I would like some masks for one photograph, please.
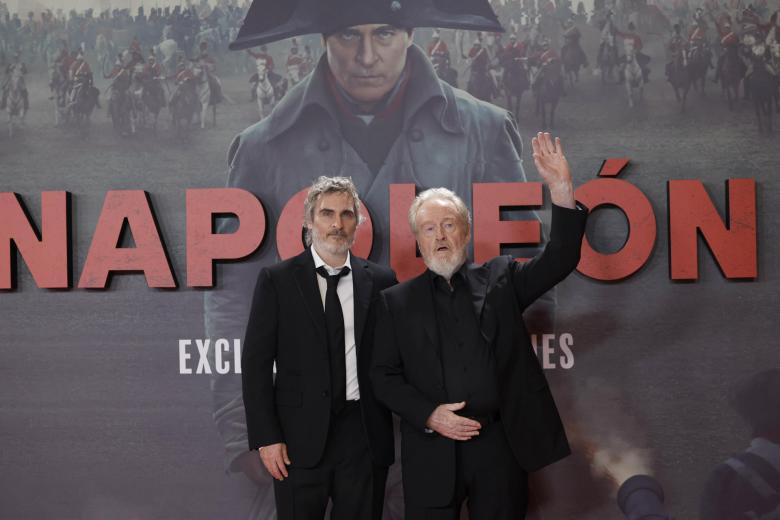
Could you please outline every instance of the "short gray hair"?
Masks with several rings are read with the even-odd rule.
[[[416,218],[420,208],[424,202],[431,200],[442,200],[450,202],[454,205],[458,214],[462,221],[467,224],[470,231],[472,221],[470,212],[462,199],[452,191],[443,187],[427,189],[416,196],[409,209],[408,218],[410,227],[414,234],[417,234],[416,223]]]
[[[357,190],[351,178],[338,176],[334,177],[319,176],[313,183],[309,189],[304,204],[304,223],[308,224],[313,222],[317,202],[322,195],[333,193],[346,193],[351,196],[353,202],[354,212],[358,219],[358,226],[362,223],[363,219],[360,213],[361,203]],[[306,225],[305,234],[305,242],[307,246],[311,245],[312,241],[310,229]]]

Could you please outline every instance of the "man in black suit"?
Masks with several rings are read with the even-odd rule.
[[[349,254],[359,220],[360,201],[352,180],[341,177],[320,177],[310,189],[305,204],[306,238],[311,247],[295,257],[259,271],[242,354],[242,382],[250,450],[259,452],[260,459],[273,478],[278,519],[323,519],[329,499],[333,502],[332,519],[381,519],[387,469],[394,459],[391,413],[377,402],[367,381],[375,322],[372,305],[381,290],[397,283],[394,271]]]
[[[428,270],[420,276],[382,292],[378,308],[375,351],[371,374],[376,397],[401,417],[403,478],[406,519],[458,519],[463,501],[467,498],[470,518],[495,520],[524,518],[527,504],[527,474],[570,454],[567,439],[547,382],[532,348],[521,314],[532,302],[563,279],[578,265],[587,210],[575,202],[570,170],[558,139],[540,133],[532,141],[534,162],[550,192],[553,204],[551,237],[543,252],[527,263],[518,263],[508,256],[497,257],[481,266],[466,262],[466,251],[470,236],[470,213],[460,198],[448,189],[436,188],[420,193],[409,210],[409,220]]]

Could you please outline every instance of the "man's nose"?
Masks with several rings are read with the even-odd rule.
[[[372,67],[376,63],[378,56],[376,52],[375,53],[374,43],[371,37],[363,38],[359,47],[356,59],[359,65],[368,68]]]

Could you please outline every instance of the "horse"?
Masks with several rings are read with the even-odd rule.
[[[169,109],[172,119],[172,126],[178,139],[184,141],[188,140],[190,128],[194,117],[198,111],[199,100],[194,79],[188,79],[177,86],[168,103]]]
[[[521,99],[524,92],[529,89],[530,85],[529,73],[526,64],[527,59],[522,57],[515,56],[511,59],[506,61],[504,70],[503,87],[507,100],[507,108],[517,117],[519,117]]]
[[[260,120],[266,117],[271,113],[277,102],[274,86],[269,77],[266,60],[262,58],[256,59],[257,68],[257,72],[253,79],[257,78],[255,89]]]
[[[9,80],[8,91],[8,95],[6,108],[8,115],[8,130],[10,139],[14,136],[14,130],[16,126],[23,125],[27,110],[24,97],[25,85],[23,73],[17,68],[14,69]]]
[[[116,50],[113,42],[105,33],[101,32],[96,36],[95,48],[99,70],[104,71],[111,68],[111,64]]]
[[[690,71],[688,66],[687,53],[681,50],[674,56],[673,61],[669,64],[668,75],[668,80],[674,90],[677,101],[681,103],[681,112],[685,112],[685,105],[691,85]]]
[[[563,77],[561,64],[559,60],[551,60],[541,66],[533,85],[533,89],[536,95],[536,114],[541,113],[542,119],[542,127],[547,129],[547,106],[550,105],[550,123],[549,128],[554,128],[554,117],[558,102],[564,90],[563,85]]]
[[[134,133],[134,109],[132,97],[130,92],[131,84],[130,72],[124,68],[117,77],[116,76],[109,88],[110,92],[108,104],[108,111],[111,118],[114,130],[124,137]]]
[[[168,38],[162,40],[159,44],[154,47],[154,51],[157,56],[159,56],[159,61],[163,69],[167,74],[171,74],[175,69],[175,63],[176,57],[179,51],[178,43],[173,38]]]
[[[59,64],[52,62],[49,66],[49,85],[51,93],[51,98],[54,102],[54,116],[55,126],[59,126],[61,118],[65,117],[68,101],[68,82]]]
[[[449,56],[445,53],[436,53],[430,58],[437,76],[439,78],[452,86],[457,88],[458,78],[458,71],[451,66]]]
[[[729,110],[733,110],[735,101],[739,100],[739,87],[744,77],[746,68],[738,53],[739,49],[735,46],[726,47],[723,59],[719,79],[722,91],[726,94]]]
[[[68,107],[68,119],[80,132],[82,136],[86,134],[90,119],[91,114],[97,104],[98,91],[90,84],[85,76],[79,76],[75,81],[73,87],[73,98]]]
[[[495,96],[497,87],[493,78],[488,70],[479,70],[472,67],[471,70],[467,87],[467,90],[470,94],[479,99],[490,102]]]
[[[152,119],[152,130],[156,135],[157,127],[157,123],[160,111],[165,104],[165,96],[161,82],[159,78],[148,77],[142,74],[134,75],[131,93],[133,103],[134,127],[140,126],[145,128],[148,124],[150,119]]]
[[[694,89],[700,92],[702,97],[706,97],[705,88],[707,71],[713,67],[711,62],[712,54],[711,50],[706,46],[702,45],[698,45],[691,48],[688,57],[688,65],[690,81]]]
[[[607,80],[612,80],[614,67],[618,64],[618,54],[614,35],[609,34],[606,38],[600,45],[596,62],[601,73],[601,79],[603,84],[607,82]]]
[[[581,47],[576,43],[566,43],[561,49],[561,58],[565,75],[569,80],[571,86],[573,86],[575,82],[579,82],[579,72],[580,68],[585,66],[585,62],[583,60],[583,55]]]
[[[643,87],[644,83],[642,70],[636,58],[636,53],[632,42],[629,39],[626,43],[625,55],[621,59],[621,73],[628,97],[629,107],[633,108],[636,102],[635,98],[638,90],[638,100],[641,101],[643,97]]]
[[[195,80],[196,91],[200,105],[200,125],[202,129],[206,129],[206,120],[210,106],[212,110],[212,126],[216,128],[216,105],[219,101],[219,94],[217,90],[216,80],[207,72],[204,66],[199,63],[195,63],[192,69]]]
[[[773,132],[772,119],[772,104],[775,93],[777,89],[777,77],[770,73],[766,65],[762,63],[760,66],[755,66],[753,72],[748,76],[747,81],[751,94],[756,115],[759,133],[765,133],[770,134]]]

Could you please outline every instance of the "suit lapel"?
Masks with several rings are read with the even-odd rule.
[[[419,307],[420,311],[419,315],[426,335],[437,357],[441,360],[441,347],[437,327],[437,321],[435,311],[435,303],[433,299],[428,271],[425,272],[416,278],[412,286],[413,291],[412,302],[419,302]]]
[[[475,315],[480,325],[482,321],[482,312],[484,308],[485,300],[489,279],[489,271],[487,267],[483,265],[479,265],[471,263],[467,267],[467,275],[472,295],[472,302]]]
[[[314,260],[310,251],[307,249],[295,258],[295,278],[301,298],[314,324],[317,331],[320,335],[323,343],[327,347],[327,331],[324,311],[321,297],[316,277],[318,276],[315,270]]]
[[[361,259],[351,255],[351,258],[354,300],[354,312],[355,334],[357,348],[359,351],[362,340],[368,309],[370,305],[373,288],[373,279],[369,271],[367,263]]]

